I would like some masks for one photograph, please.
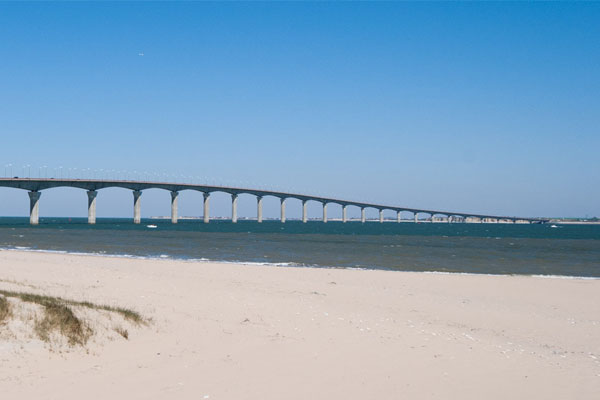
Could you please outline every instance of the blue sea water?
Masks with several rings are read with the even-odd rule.
[[[291,220],[283,224],[278,221],[240,221],[236,224],[223,220],[213,220],[208,225],[196,220],[182,220],[177,224],[171,224],[169,220],[148,219],[135,226],[130,219],[98,219],[97,225],[88,225],[85,218],[41,218],[39,226],[31,227],[27,218],[1,217],[0,222],[0,248],[69,252],[140,257],[152,257],[286,265],[349,268],[363,268],[410,271],[434,271],[497,274],[555,275],[593,277],[600,277],[600,225],[567,225],[473,224],[368,222],[364,224],[355,221],[346,223],[311,221],[305,224]]]

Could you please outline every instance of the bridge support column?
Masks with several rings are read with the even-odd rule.
[[[401,212],[399,211],[397,211],[397,222],[400,223],[401,221]]]
[[[263,219],[262,212],[262,203],[263,197],[261,196],[257,196],[257,221],[258,223],[262,223]]]
[[[302,222],[305,223],[307,222],[307,200],[302,200]]]
[[[347,222],[347,207],[345,204],[342,208],[342,222],[345,223]]]
[[[323,223],[327,223],[327,203],[323,203]]]
[[[141,222],[141,196],[142,192],[139,190],[135,190],[133,191],[134,203],[134,215],[133,219],[134,224],[140,224]]]
[[[366,221],[366,212],[364,207],[362,208],[361,209],[361,223],[365,223]]]
[[[414,212],[414,223],[418,223],[418,213],[416,212]]]
[[[96,222],[96,201],[97,191],[95,190],[89,190],[88,192],[87,190],[88,204],[88,224],[95,224]]]
[[[178,194],[180,194],[176,191],[171,191],[171,222],[174,224],[178,223]]]
[[[30,199],[30,224],[33,225],[38,225],[39,223],[39,199],[41,195],[41,192],[35,191],[31,191],[29,192],[28,192]]]
[[[447,223],[451,223],[452,221],[452,216],[448,215],[447,218]]]
[[[280,208],[280,219],[281,223],[285,223],[286,219],[285,210],[286,212],[285,205],[285,198],[281,198],[280,201],[281,201]]]
[[[232,223],[237,223],[237,202],[238,196],[237,194],[233,194],[231,195],[232,201],[232,219],[231,217]]]
[[[379,222],[382,223],[384,222],[384,218],[383,211],[381,208],[379,211]]]
[[[203,193],[203,222],[205,223],[209,223],[210,219],[210,206],[209,208],[210,193]]]

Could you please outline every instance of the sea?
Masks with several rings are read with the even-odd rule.
[[[274,220],[262,221],[240,220],[236,225],[226,220],[212,220],[208,225],[199,220],[180,220],[177,225],[163,219],[144,219],[140,225],[133,224],[131,219],[99,218],[96,225],[88,225],[86,218],[41,218],[39,226],[30,226],[28,218],[12,217],[0,217],[0,249],[89,254],[122,257],[198,260],[280,266],[374,269],[381,270],[489,274],[529,275],[600,278],[600,225],[504,224],[476,224],[454,223],[369,222],[311,221],[304,223],[290,219],[284,223]]]

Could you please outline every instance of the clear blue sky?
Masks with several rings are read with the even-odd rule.
[[[210,182],[265,186],[416,207],[515,215],[573,216],[600,215],[600,3],[511,3],[507,4],[441,3],[133,3],[0,3],[0,168],[13,163],[14,175],[28,163],[36,176],[39,166],[123,170],[199,177]],[[85,216],[87,199],[83,191],[56,188],[42,194],[41,215]],[[116,189],[99,192],[98,216],[131,216],[131,193]],[[29,202],[24,191],[0,189],[0,215],[27,215]],[[143,198],[143,216],[169,214],[169,193],[150,190]],[[182,215],[201,215],[200,193],[183,193],[180,202]],[[230,208],[226,196],[215,196],[214,214],[228,215]],[[241,215],[254,215],[254,199],[240,199]],[[266,216],[278,214],[274,199],[267,201]],[[299,206],[289,203],[289,215],[299,215]],[[337,216],[337,207],[331,207],[330,215]]]

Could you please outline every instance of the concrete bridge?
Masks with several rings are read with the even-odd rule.
[[[232,207],[231,221],[237,223],[237,199],[240,194],[250,194],[256,196],[257,202],[257,219],[259,223],[263,221],[262,204],[264,196],[272,196],[280,199],[280,219],[283,224],[286,220],[286,210],[285,205],[286,199],[293,198],[302,201],[302,221],[307,223],[307,201],[314,201],[322,204],[323,213],[322,220],[325,224],[328,220],[327,210],[328,204],[336,204],[342,207],[342,222],[347,222],[347,207],[357,207],[361,209],[361,222],[366,222],[366,209],[371,208],[379,211],[379,223],[384,221],[383,210],[390,210],[396,212],[397,222],[401,222],[401,212],[407,212],[412,214],[412,221],[419,222],[419,214],[429,215],[428,222],[496,222],[519,223],[545,223],[549,220],[538,218],[525,218],[510,216],[498,216],[436,210],[417,209],[388,205],[357,202],[333,198],[319,197],[292,193],[234,187],[201,185],[191,184],[126,180],[66,179],[0,178],[0,187],[9,187],[27,190],[30,198],[30,222],[33,226],[39,223],[39,204],[42,190],[58,187],[73,187],[82,189],[87,191],[88,201],[88,222],[93,225],[96,221],[96,197],[99,189],[117,187],[133,190],[133,222],[137,224],[141,223],[141,196],[143,190],[155,188],[167,190],[171,192],[171,223],[178,223],[178,196],[180,191],[191,190],[203,193],[203,219],[206,224],[210,221],[209,203],[211,192],[223,192],[231,195]]]

